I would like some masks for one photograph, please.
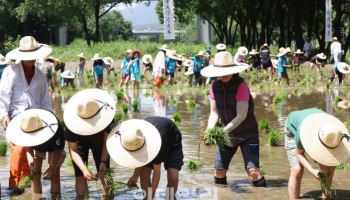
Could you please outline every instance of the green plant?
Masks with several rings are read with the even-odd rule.
[[[124,113],[127,113],[129,109],[129,108],[127,104],[123,103],[122,105],[121,103],[121,107]]]
[[[185,101],[188,109],[191,110],[193,110],[194,109],[196,105],[194,101],[191,99],[189,100],[187,100]]]
[[[174,112],[173,114],[173,118],[176,123],[180,123],[182,121],[182,117],[180,113]]]
[[[132,107],[134,112],[139,112],[138,108],[139,104],[140,103],[136,100],[135,99],[132,103]]]
[[[148,97],[152,95],[148,92],[146,92],[145,94],[144,92],[144,97]]]
[[[124,116],[122,112],[116,112],[114,116],[114,121],[117,125],[121,120],[122,122],[123,116]]]
[[[333,194],[334,196],[336,195],[336,191],[334,187],[331,183],[330,180],[328,180],[324,173],[320,172],[319,171],[318,175],[320,179],[321,185],[321,187],[325,194],[330,198],[332,198]]]
[[[348,168],[348,164],[346,163],[342,163],[344,164],[341,164],[337,166],[336,167],[337,170],[344,170]]]
[[[7,152],[8,146],[7,142],[3,140],[0,142],[0,156],[5,156]]]
[[[270,128],[269,121],[266,119],[264,118],[258,121],[259,130],[265,133],[266,134],[268,134],[270,132]]]
[[[73,161],[71,157],[70,157],[65,160],[65,164],[70,167],[74,166],[73,165]]]
[[[287,93],[285,92],[282,92],[278,93],[278,94],[274,96],[273,100],[273,104],[276,106],[278,106],[280,104],[285,104],[287,99]]]
[[[118,73],[117,71],[113,70],[113,73],[114,77],[117,77]],[[114,69],[114,68],[113,67],[113,69]]]
[[[259,168],[262,175],[266,175],[265,171],[264,170],[263,164],[261,161],[259,164]]]
[[[119,101],[123,99],[124,95],[122,90],[117,90],[116,93],[117,98]]]
[[[30,187],[31,183],[36,176],[37,175],[32,174],[27,176],[19,183],[19,188],[25,188]]]
[[[279,145],[282,139],[282,135],[279,131],[273,130],[269,132],[268,138],[268,142],[271,146],[275,146]]]
[[[208,129],[205,133],[205,137],[204,135],[205,142],[210,144],[214,143],[216,146],[221,147],[222,147],[229,142],[230,138],[228,134],[222,129],[224,128],[219,127],[215,127],[210,129]]]
[[[335,103],[337,103],[343,100],[343,97],[339,96],[336,96],[335,101]]]
[[[189,160],[186,165],[187,169],[192,172],[197,171],[199,170],[202,165],[199,161],[195,160]]]
[[[174,105],[175,104],[177,103],[176,99],[172,97],[170,99],[170,104]]]
[[[88,78],[88,81],[87,81],[89,85],[92,85],[94,82],[93,78],[89,77],[91,78]]]

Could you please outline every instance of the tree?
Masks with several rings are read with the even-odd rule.
[[[125,21],[120,13],[116,11],[114,11],[107,14],[106,15],[101,21],[101,31],[102,39],[103,41],[107,41],[119,39],[123,39],[125,40],[132,36],[132,27],[130,22]]]

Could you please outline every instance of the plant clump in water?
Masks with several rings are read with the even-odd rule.
[[[124,95],[122,90],[118,90],[117,89],[116,94],[118,101],[122,100]]]
[[[190,99],[191,100],[186,100],[186,104],[188,109],[191,110],[193,110],[194,109],[196,105],[194,101]]]
[[[273,99],[273,103],[276,107],[277,106],[281,104],[285,104],[287,99],[287,93],[283,92],[278,93],[276,96],[275,95]]]
[[[116,112],[114,116],[114,121],[117,125],[121,120],[122,122],[123,117],[123,113],[121,112]]]
[[[7,152],[8,146],[7,142],[3,140],[0,142],[0,156],[5,156]]]
[[[132,107],[134,112],[139,112],[138,108],[139,104],[140,103],[136,100],[135,99],[132,103]]]
[[[200,169],[201,165],[201,163],[199,161],[195,160],[190,160],[187,164],[186,166],[188,170],[192,172],[197,171]]]
[[[174,114],[173,112],[173,118],[176,123],[180,123],[182,121],[182,117],[180,113],[175,112]]]
[[[335,101],[336,104],[344,99],[342,98],[344,97],[339,96],[336,96]]]
[[[275,130],[273,130],[269,132],[268,141],[268,143],[272,146],[278,146],[280,143],[282,139],[282,136],[280,132]]]
[[[129,108],[127,104],[123,103],[122,105],[121,103],[121,107],[124,113],[127,113],[129,109]]]
[[[230,139],[229,135],[222,129],[224,128],[219,127],[215,127],[210,129],[208,129],[205,133],[205,137],[204,135],[205,142],[210,144],[214,144],[219,147],[224,147],[224,145],[228,143]]]
[[[269,122],[267,119],[263,118],[264,119],[259,120],[258,124],[259,128],[259,130],[265,133],[266,134],[267,134],[271,131],[270,127]]]

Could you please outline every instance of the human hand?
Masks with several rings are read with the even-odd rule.
[[[106,163],[102,162],[100,162],[99,169],[99,175],[100,177],[103,173],[103,172],[107,170],[107,168]]]
[[[84,176],[88,181],[92,181],[97,180],[96,176],[92,175],[92,172],[87,168],[83,170],[83,174]]]
[[[138,177],[132,176],[131,176],[126,184],[129,188],[137,187],[137,185]]]
[[[320,179],[319,175],[320,171],[316,169],[313,169],[313,170],[311,174],[318,180],[320,180]]]
[[[6,130],[10,121],[9,117],[8,116],[4,116],[2,122],[3,129]]]

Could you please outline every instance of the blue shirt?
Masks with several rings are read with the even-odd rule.
[[[104,62],[102,65],[95,64],[93,65],[94,73],[95,76],[102,76],[103,75],[103,71],[105,66]]]
[[[197,56],[195,56],[191,59],[194,61],[194,65],[193,70],[195,73],[200,73],[200,72],[203,68],[204,59],[201,59]]]
[[[0,65],[0,80],[2,76],[2,74],[4,70],[8,65],[6,64],[2,65]]]
[[[283,73],[286,69],[287,68],[282,66],[284,65],[288,65],[287,61],[286,56],[281,56],[279,57],[278,58],[278,65],[277,70],[279,73]]]
[[[171,58],[167,58],[165,64],[166,62],[167,70],[167,71],[173,74],[175,73],[176,66],[177,62],[176,60]]]
[[[137,58],[137,61],[131,64],[130,68],[130,72],[133,74],[139,74],[140,72],[140,60],[141,59]]]
[[[122,74],[128,75],[129,73],[129,71],[127,69],[128,63],[130,62],[130,58],[125,58],[122,63]]]

